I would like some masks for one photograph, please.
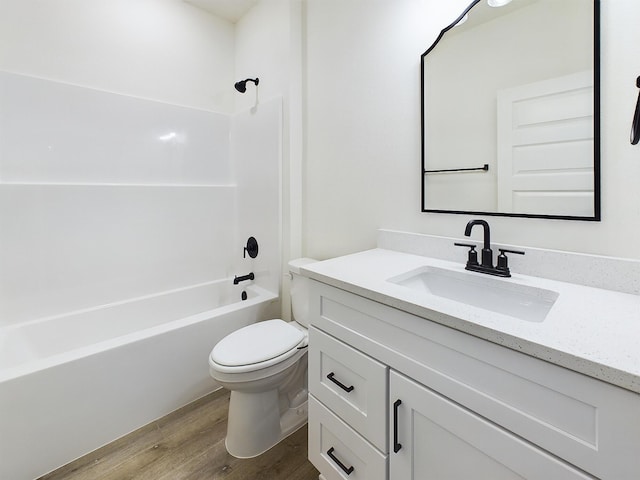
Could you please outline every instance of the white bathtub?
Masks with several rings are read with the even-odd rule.
[[[232,285],[232,281],[227,279],[169,292],[0,329],[0,480],[30,480],[50,471],[174,410],[218,388],[208,374],[208,354],[216,342],[235,329],[266,318],[277,296],[257,286]],[[241,301],[241,291],[247,291],[248,299]]]

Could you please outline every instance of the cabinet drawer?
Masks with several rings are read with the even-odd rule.
[[[385,480],[387,473],[387,456],[382,454],[310,394],[308,403],[309,411],[309,459],[320,472],[326,480]]]
[[[386,418],[387,366],[360,352],[338,340],[312,327],[309,332],[309,390],[314,396],[383,452],[387,452]]]

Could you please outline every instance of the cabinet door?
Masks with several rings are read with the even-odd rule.
[[[390,478],[394,480],[459,480],[480,479],[503,480],[521,479],[534,480],[594,479],[457,404],[429,389],[391,370],[389,379],[390,383],[389,415],[390,421],[390,449],[389,458]]]

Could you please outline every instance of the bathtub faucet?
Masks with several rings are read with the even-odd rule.
[[[234,285],[238,285],[240,282],[248,280],[254,280],[255,277],[253,272],[250,272],[249,274],[242,276],[235,276],[233,282]]]

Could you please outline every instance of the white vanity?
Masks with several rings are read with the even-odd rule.
[[[464,263],[383,249],[376,249],[307,266],[302,272],[313,280],[309,353],[309,458],[321,472],[321,479],[403,480],[408,479],[599,479],[632,480],[640,478],[640,295],[518,274],[527,264],[514,262],[512,279],[497,279],[464,270]],[[452,299],[447,286],[447,274],[457,282],[470,282],[470,296]],[[475,282],[484,297],[512,298],[497,310],[473,296]],[[543,313],[521,314],[516,304],[528,301]],[[640,264],[632,263],[624,268],[634,276]],[[532,252],[531,263],[548,252]]]

